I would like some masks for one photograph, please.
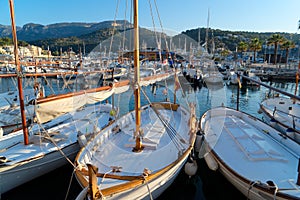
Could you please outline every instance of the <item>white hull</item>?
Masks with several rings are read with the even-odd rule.
[[[219,170],[224,177],[232,184],[244,195],[248,198],[246,199],[256,200],[260,200],[264,199],[269,200],[275,199],[274,198],[275,195],[264,191],[263,188],[268,188],[266,187],[260,187],[260,189],[257,188],[252,186],[251,188],[251,184],[254,184],[254,182],[249,182],[249,180],[244,179],[244,180],[238,175],[234,173],[221,162],[217,161],[220,169]],[[277,200],[283,200],[290,199],[287,197],[281,197],[277,195],[275,198]]]
[[[300,199],[300,187],[297,183],[298,172],[297,169],[299,164],[300,146],[292,140],[287,138],[270,126],[247,114],[227,108],[221,107],[210,110],[203,114],[201,121],[201,128],[204,133],[206,156],[210,158],[211,162],[207,162],[208,166],[212,169],[211,163],[215,163],[216,168],[239,190],[249,199],[255,200],[266,199]],[[276,186],[271,186],[270,180]]]
[[[293,102],[293,100],[289,98],[278,97],[276,98],[272,98],[264,100],[260,105],[260,111],[262,112],[263,116],[263,120],[282,133],[289,136],[291,138],[299,143],[300,143],[300,114],[299,116],[300,106],[298,101]]]
[[[20,130],[16,131],[15,131],[0,137],[0,150],[7,148],[23,141],[23,129]],[[70,113],[66,113],[68,114],[63,115],[48,122],[43,124],[42,126],[44,129],[48,129],[58,125],[62,123],[70,122],[72,118],[72,116]],[[27,131],[29,131],[29,135],[33,135],[36,134],[42,130],[41,126],[37,124],[35,124]]]
[[[144,169],[147,168],[153,172],[149,177],[149,181],[139,181],[142,179],[130,180],[117,179],[106,177],[104,178],[98,177],[98,186],[101,192],[105,194],[106,191],[110,191],[110,188],[119,188],[114,192],[105,196],[105,199],[150,199],[150,197],[156,198],[170,186],[182,168],[190,154],[192,148],[189,144],[190,137],[188,133],[188,111],[182,108],[178,108],[178,111],[162,111],[163,118],[167,118],[169,123],[179,132],[176,133],[182,137],[181,141],[185,140],[182,150],[178,151],[167,134],[164,126],[160,121],[150,106],[143,106],[142,111],[141,121],[144,122],[141,126],[144,131],[143,144],[145,148],[142,152],[136,153],[132,152],[132,131],[134,127],[134,113],[130,112],[105,129],[91,140],[78,154],[75,161],[78,165],[78,172],[76,172],[76,177],[79,183],[83,188],[87,187],[88,176],[82,175],[80,169],[86,169],[87,162],[97,166],[99,174],[109,171],[110,166],[118,166],[122,167],[121,173],[110,173],[114,176],[129,176],[138,177],[142,174]],[[114,127],[120,127],[121,132],[115,132]],[[122,190],[121,187],[126,187],[127,189]]]
[[[58,168],[68,163],[67,159],[62,155],[60,151],[55,151],[48,154],[41,158],[38,158],[33,161],[25,162],[24,164],[4,167],[0,169],[0,194],[4,193],[10,190],[27,182],[45,174]],[[65,155],[72,161],[74,159],[80,148],[79,143],[74,143],[69,146],[62,149]]]
[[[186,160],[183,160],[183,161],[162,175],[158,178],[150,182],[148,182],[148,187],[146,183],[145,184],[141,186],[114,196],[108,197],[104,199],[119,200],[137,199],[150,200],[150,196],[154,199],[158,198],[174,181],[181,169],[185,163]]]
[[[0,165],[0,194],[12,189],[20,185],[55,169],[67,163],[69,159],[72,163],[80,148],[80,147],[77,139],[83,136],[87,139],[91,137],[103,128],[107,126],[110,121],[114,119],[110,114],[112,106],[109,104],[101,104],[97,105],[85,107],[72,113],[71,120],[55,126],[45,131],[35,133],[29,137],[29,145],[24,145],[23,141],[15,141],[23,135],[17,135],[11,138],[7,138],[9,142],[13,142],[11,146],[6,146],[1,150]],[[62,155],[61,150],[64,152],[65,156]]]
[[[214,71],[208,71],[205,75],[204,73],[203,80],[207,86],[212,85],[223,85],[223,76],[220,72]]]

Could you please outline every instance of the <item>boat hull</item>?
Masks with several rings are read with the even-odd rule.
[[[288,197],[286,196],[284,197],[280,195],[275,196],[274,194],[275,193],[270,193],[270,190],[265,186],[267,185],[260,186],[258,183],[256,186],[255,182],[252,182],[242,177],[235,173],[227,166],[221,161],[214,156],[214,158],[218,164],[220,173],[233,185],[244,195],[249,199],[254,200],[260,200],[265,199],[270,200],[274,199],[274,196],[276,200],[297,199],[297,198]]]
[[[165,173],[159,177],[149,182],[144,184],[141,186],[120,194],[118,195],[113,196],[109,197],[106,197],[106,199],[122,199],[126,200],[131,199],[137,199],[150,200],[151,198],[154,199],[158,198],[174,181],[183,166],[184,165],[187,158],[186,159],[179,163],[170,170]]]
[[[68,163],[66,156],[71,160],[73,160],[78,152],[80,148],[79,143],[74,143],[60,150],[66,155],[64,157],[60,151],[55,151],[44,156],[38,158],[33,161],[25,161],[21,163],[10,166],[4,167],[0,169],[0,194],[4,193],[10,190],[27,182],[45,174],[58,168]]]
[[[217,170],[242,193],[249,199],[255,200],[266,199],[300,199],[299,184],[299,180],[297,172],[297,167],[299,167],[299,160],[300,148],[298,144],[285,136],[270,126],[255,118],[245,113],[228,108],[220,107],[207,111],[201,118],[201,128],[204,134],[205,140],[202,147],[212,160],[216,163]]]
[[[128,129],[130,133],[133,127],[130,125],[134,122],[133,113],[131,112],[119,119],[118,125],[113,124],[103,130],[103,132],[95,136],[85,147],[81,149],[76,158],[75,162],[78,166],[75,174],[79,184],[85,189],[89,184],[89,179],[86,166],[89,162],[98,167],[97,182],[99,188],[101,183],[101,189],[99,190],[105,199],[149,199],[158,197],[172,184],[190,155],[193,146],[188,144],[193,144],[194,138],[189,141],[192,143],[185,143],[184,149],[178,149],[174,148],[173,144],[164,133],[164,128],[160,124],[159,120],[155,119],[156,128],[150,126],[154,123],[145,123],[144,130],[154,130],[159,136],[166,136],[160,139],[162,143],[156,146],[152,146],[148,143],[146,138],[151,138],[148,131],[144,136],[146,149],[138,153],[132,153],[132,147],[127,145]],[[176,119],[182,119],[176,123],[179,133],[185,133],[181,136],[183,140],[188,141],[189,137],[187,126],[187,120],[186,116],[189,116],[189,112],[181,107],[173,106],[169,103],[156,103],[150,106],[145,106],[140,109],[143,110],[142,119],[154,119],[155,114],[152,109],[163,111],[169,110],[165,114],[171,116],[173,111],[177,113]],[[106,166],[122,166],[121,173],[110,172],[102,177],[103,171],[106,171]],[[144,173],[137,173],[148,168],[151,169],[151,173],[144,177]],[[102,156],[106,153],[114,152],[106,158]],[[125,158],[128,160],[121,163],[114,164]],[[157,155],[161,155],[161,160],[157,160]],[[111,145],[116,148],[108,151]],[[119,127],[119,132],[114,128]],[[124,138],[121,143],[120,138]],[[169,158],[163,157],[168,155]],[[114,136],[118,133],[118,137]]]
[[[286,135],[294,140],[300,144],[299,118],[298,113],[299,109],[299,105],[292,103],[294,102],[290,99],[282,98],[271,98],[273,99],[268,99],[264,101],[260,104],[260,111],[262,112],[263,116],[263,120],[282,133]],[[289,114],[289,109],[294,111],[290,113]]]

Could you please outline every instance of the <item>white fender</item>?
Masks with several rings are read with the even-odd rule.
[[[218,168],[218,164],[211,154],[212,153],[207,152],[209,153],[205,153],[204,156],[204,158],[208,166],[211,170],[216,171]]]
[[[196,160],[193,160],[193,162],[186,162],[184,169],[185,173],[190,177],[196,174],[198,168]]]
[[[202,135],[198,135],[197,133],[195,142],[194,147],[196,152],[199,152],[201,147],[202,142],[202,138],[203,136]]]
[[[80,146],[80,147],[84,147],[87,143],[87,140],[84,134],[79,131],[77,137],[78,142]]]

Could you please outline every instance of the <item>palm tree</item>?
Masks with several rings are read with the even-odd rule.
[[[252,39],[251,40],[249,45],[249,49],[254,52],[254,63],[256,63],[256,52],[261,50],[262,48],[262,42],[258,39],[260,38],[254,38]]]
[[[269,45],[274,45],[274,63],[276,66],[277,62],[277,55],[278,45],[280,45],[284,42],[285,38],[282,35],[278,34],[274,34],[269,37],[271,38],[268,38],[267,43]]]
[[[296,46],[294,42],[290,40],[286,40],[282,43],[281,48],[284,49],[286,52],[285,56],[286,66],[288,63],[289,50],[295,48]]]
[[[239,41],[237,48],[238,52],[244,53],[243,52],[247,51],[248,47],[248,44],[242,41],[240,43]]]

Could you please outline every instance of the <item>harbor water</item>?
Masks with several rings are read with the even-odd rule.
[[[198,173],[194,176],[188,178],[183,169],[172,185],[158,198],[159,200],[178,199],[205,199],[209,200],[220,199],[247,199],[217,171],[211,171],[207,166],[204,159],[197,159],[198,167]],[[74,200],[81,190],[74,175],[72,165],[68,164],[29,182],[1,195],[1,200],[7,200],[28,199],[35,200],[39,199],[48,200]],[[223,105],[232,108],[237,108],[237,98],[238,90],[237,86],[227,86],[225,83],[223,87],[208,88],[203,85],[195,87],[185,81],[181,81],[182,90],[177,90],[177,100],[184,104],[188,104],[188,102],[192,102],[196,103],[197,109],[197,117],[200,118],[203,113],[210,108]],[[251,88],[241,88],[239,91],[239,97],[238,106],[239,110],[250,114],[262,120],[262,115],[258,113],[259,107],[259,103],[268,96],[274,94],[266,88],[262,86],[259,88],[255,87]],[[146,104],[149,98],[150,101],[173,100],[173,95],[165,95],[168,88],[172,89],[174,82],[169,81],[147,86],[144,90],[148,97],[141,96],[142,104]],[[133,109],[133,96],[132,89],[122,94],[117,95],[108,100],[119,106],[121,115]],[[46,88],[46,94],[50,95],[54,91],[61,93],[69,91],[74,91],[74,87],[69,85],[64,87],[65,82],[54,79],[46,83],[41,78],[39,81],[48,86],[51,84],[52,89]],[[295,83],[289,82],[275,82],[272,86],[293,94],[295,90]],[[3,92],[14,89],[15,85],[11,80],[2,79],[1,84],[0,91]],[[58,88],[64,88],[60,91]]]

